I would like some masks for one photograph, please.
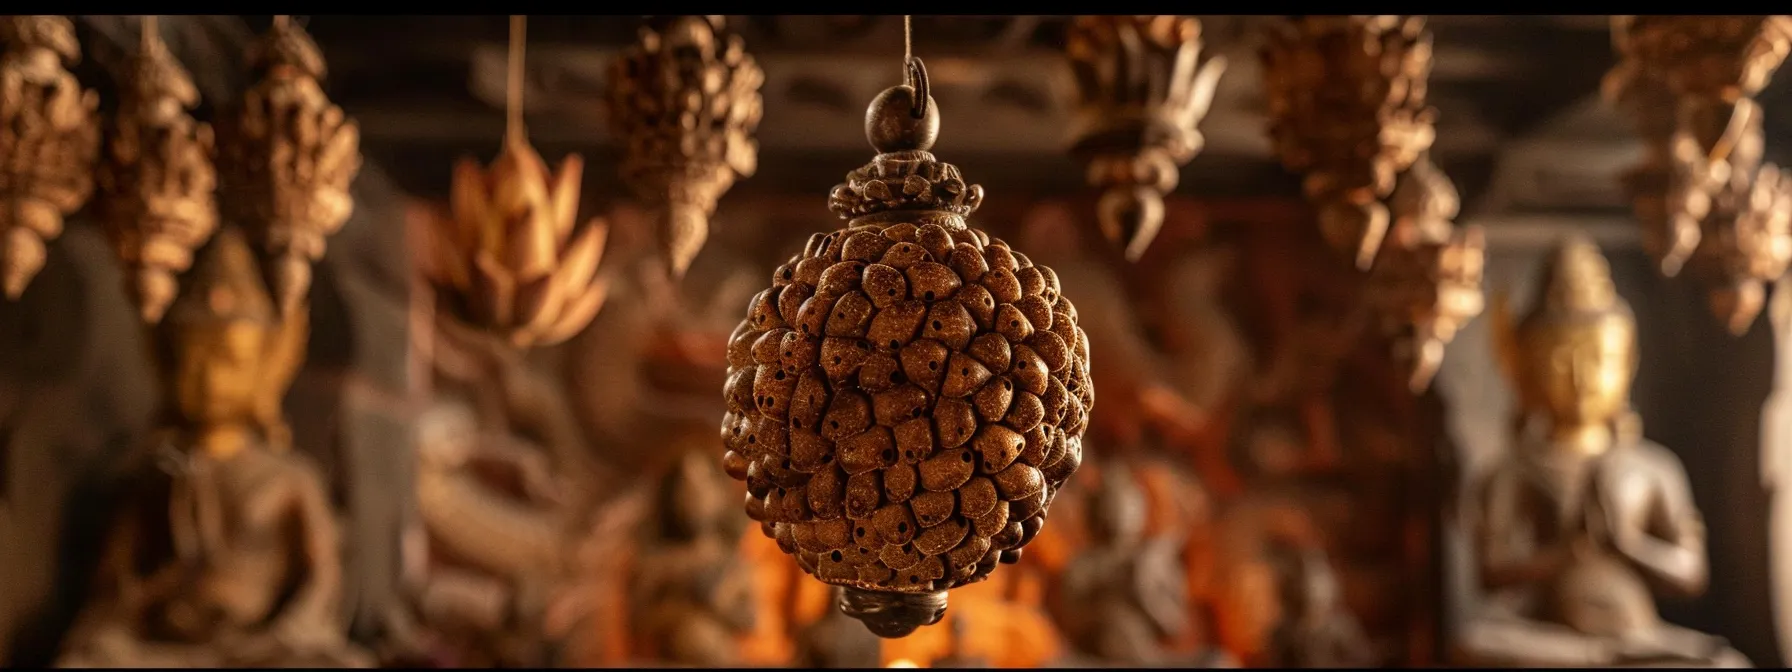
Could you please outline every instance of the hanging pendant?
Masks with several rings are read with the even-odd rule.
[[[1431,45],[1422,17],[1379,15],[1309,16],[1276,23],[1262,55],[1271,138],[1284,167],[1304,175],[1303,190],[1317,208],[1326,240],[1366,270],[1373,261],[1387,232],[1390,216],[1383,201],[1394,189],[1396,176],[1412,165],[1433,144],[1435,111],[1426,103],[1426,84],[1431,66]]]
[[[155,33],[153,17],[145,17],[144,40],[131,63],[130,78],[125,83],[98,175],[105,231],[126,271],[126,289],[135,301],[143,322],[158,323],[178,292],[178,276],[190,268],[195,250],[209,240],[219,226],[215,199],[216,173],[213,162],[214,140],[211,127],[192,118],[191,111],[201,100],[190,75]]]
[[[355,205],[349,189],[361,165],[358,125],[331,102],[320,86],[327,69],[320,50],[303,28],[281,16],[251,49],[247,59],[253,83],[218,127],[223,204],[229,215],[245,229],[263,262],[264,271],[283,315],[292,312],[309,293],[313,264],[324,256],[327,238],[344,226]]]
[[[485,170],[470,158],[456,164],[452,190],[452,215],[433,228],[426,274],[441,291],[446,309],[459,320],[499,335],[517,347],[545,346],[563,342],[585,328],[601,309],[608,294],[608,283],[598,274],[607,239],[608,224],[595,217],[579,225],[578,210],[583,161],[576,153],[566,156],[552,174],[541,156],[520,136],[507,138],[502,154]]]
[[[1359,269],[1369,271],[1365,298],[1404,371],[1413,392],[1427,390],[1442,361],[1445,348],[1464,324],[1483,310],[1484,237],[1479,229],[1457,230],[1453,223],[1461,204],[1455,187],[1428,156],[1435,137],[1434,111],[1427,103],[1426,92],[1431,66],[1431,37],[1421,16],[1352,15],[1348,16],[1306,16],[1280,23],[1263,55],[1273,141],[1285,167],[1304,173],[1304,191],[1317,208],[1322,233],[1334,246],[1352,256]]]
[[[82,86],[67,66],[79,61],[81,54],[73,25],[67,17],[51,15],[0,15],[0,42],[6,50],[0,54],[0,201],[0,287],[7,299],[17,299],[46,262],[46,243],[61,235],[66,217],[82,207],[93,192],[93,174],[100,141],[97,94]]]
[[[659,250],[672,275],[681,277],[705,242],[718,199],[739,179],[752,176],[757,167],[757,146],[752,137],[761,118],[763,73],[739,36],[727,30],[721,16],[678,16],[657,27],[644,28],[637,44],[616,64],[611,95],[611,122],[618,137],[627,139],[621,175],[637,196],[659,210]]]
[[[1078,87],[1081,118],[1072,151],[1086,166],[1089,184],[1104,191],[1098,207],[1098,223],[1105,238],[1122,248],[1127,259],[1136,262],[1154,238],[1163,223],[1163,198],[1177,187],[1179,172],[1201,149],[1205,140],[1196,127],[1209,110],[1226,60],[1222,57],[1202,57],[1201,22],[1191,16],[1079,16],[1069,25],[1068,52]]]
[[[1776,165],[1763,161],[1765,139],[1761,106],[1754,100],[1792,49],[1792,16],[1615,16],[1614,41],[1623,60],[1607,78],[1606,94],[1634,114],[1650,151],[1647,161],[1632,171],[1628,186],[1646,245],[1665,275],[1676,275],[1684,265],[1707,290],[1710,309],[1735,334],[1746,332],[1765,305],[1766,285],[1783,276],[1792,260],[1792,178]]]
[[[874,100],[866,115],[867,137],[879,154],[832,190],[829,205],[848,228],[812,237],[804,250],[775,271],[770,288],[758,294],[729,342],[723,465],[733,478],[747,482],[746,512],[810,575],[843,589],[840,607],[881,637],[902,637],[943,617],[949,589],[986,579],[999,563],[1015,562],[1043,525],[1051,499],[1081,463],[1083,435],[1094,399],[1088,365],[1088,342],[1053,272],[965,223],[981,203],[983,191],[929,152],[941,123],[919,59],[910,61],[910,84],[887,89]]]

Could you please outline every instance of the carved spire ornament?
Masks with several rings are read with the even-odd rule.
[[[761,119],[763,73],[739,36],[727,30],[722,16],[678,16],[644,27],[636,44],[616,63],[611,94],[611,123],[619,136],[628,139],[620,175],[640,198],[659,208],[659,249],[672,274],[681,277],[705,242],[718,199],[739,179],[750,177],[757,168],[757,146],[752,136]]]
[[[178,292],[178,276],[192,265],[194,251],[206,242],[219,227],[215,198],[216,174],[213,162],[214,140],[210,125],[195,121],[190,112],[200,101],[199,93],[187,71],[162,42],[156,16],[144,16],[142,20],[142,41],[131,65],[98,174],[105,230],[126,270],[127,286],[145,323],[157,323]]]
[[[320,50],[303,28],[285,16],[277,16],[272,27],[246,55],[254,82],[219,123],[219,160],[226,213],[246,230],[263,261],[264,270],[282,312],[293,310],[309,291],[313,264],[324,255],[327,237],[342,228],[355,206],[349,189],[361,165],[358,127],[320,88],[327,69]]]
[[[1711,308],[1733,333],[1746,332],[1765,305],[1765,286],[1783,276],[1792,260],[1792,178],[1776,165],[1763,162],[1764,137],[1761,106],[1754,100],[1792,49],[1792,16],[1614,16],[1614,43],[1623,58],[1605,84],[1606,95],[1635,114],[1652,153],[1627,182],[1649,249],[1666,275],[1676,275],[1684,264],[1707,289]]]
[[[999,563],[1013,563],[1043,526],[1051,499],[1082,461],[1082,438],[1094,398],[1088,363],[1088,341],[1053,272],[964,222],[982,202],[983,190],[929,152],[941,121],[922,61],[910,58],[906,83],[880,93],[866,112],[867,137],[879,154],[832,190],[829,205],[848,228],[812,236],[805,249],[774,271],[771,287],[755,296],[728,346],[723,466],[733,478],[747,482],[746,511],[809,575],[844,588],[839,606],[881,637],[901,637],[943,618],[949,589],[986,579]]]
[[[1322,232],[1331,243],[1353,256],[1359,268],[1369,270],[1367,300],[1407,372],[1409,387],[1416,392],[1426,390],[1442,361],[1444,350],[1459,329],[1483,310],[1484,237],[1479,229],[1457,230],[1453,223],[1461,205],[1455,186],[1429,158],[1435,112],[1426,103],[1426,88],[1431,66],[1431,38],[1422,16],[1352,15],[1348,16],[1302,16],[1278,24],[1263,55],[1273,142],[1286,167],[1305,173],[1304,190],[1318,208]]]
[[[0,290],[9,299],[17,299],[46,262],[46,243],[61,235],[65,217],[82,207],[91,194],[100,134],[96,94],[82,87],[68,67],[79,61],[81,54],[72,23],[66,17],[50,15],[0,15],[0,106],[0,218]]]
[[[1104,192],[1097,210],[1103,236],[1124,249],[1127,259],[1135,261],[1143,254],[1163,223],[1163,197],[1175,189],[1180,171],[1201,149],[1205,140],[1196,127],[1209,110],[1226,60],[1219,56],[1202,57],[1201,23],[1195,17],[1159,15],[1077,16],[1069,26],[1068,53],[1079,90],[1079,123],[1072,151],[1087,167],[1088,182]]]
[[[1422,17],[1387,15],[1307,15],[1273,23],[1262,56],[1271,140],[1285,167],[1304,175],[1303,191],[1318,206],[1322,230],[1329,242],[1355,259],[1359,268],[1369,269],[1386,235],[1390,217],[1383,201],[1392,193],[1397,175],[1413,164],[1433,144],[1435,111],[1426,103],[1426,87],[1431,67],[1431,39]]]
[[[511,18],[508,125],[502,152],[488,169],[482,170],[473,159],[463,159],[456,165],[452,190],[452,217],[441,221],[429,246],[427,274],[440,289],[451,313],[472,324],[500,335],[517,347],[552,345],[570,339],[590,323],[606,300],[608,284],[598,273],[607,238],[608,226],[596,217],[579,225],[578,212],[583,162],[578,154],[568,154],[553,174],[528,141],[523,120],[523,64],[526,18],[519,15]]]

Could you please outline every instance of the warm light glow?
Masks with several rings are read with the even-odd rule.
[[[919,666],[914,662],[907,659],[897,659],[889,663],[885,668],[918,668]]]

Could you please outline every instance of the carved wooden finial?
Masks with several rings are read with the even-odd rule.
[[[1043,526],[1050,501],[1079,465],[1093,392],[1088,365],[1088,341],[1053,272],[964,222],[982,201],[982,188],[966,185],[956,169],[925,151],[937,129],[938,115],[926,94],[924,66],[912,59],[911,85],[887,90],[867,113],[868,136],[881,153],[831,192],[830,209],[850,221],[849,228],[813,237],[804,250],[775,271],[770,288],[758,294],[728,347],[723,467],[747,486],[746,511],[809,575],[843,588],[840,607],[881,637],[900,637],[942,618],[951,588],[983,580],[1001,563],[1013,563]]]

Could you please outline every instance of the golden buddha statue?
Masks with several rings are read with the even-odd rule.
[[[1631,666],[1748,667],[1748,661],[1719,638],[1661,622],[1653,591],[1681,597],[1704,591],[1708,572],[1704,523],[1692,497],[1684,469],[1672,451],[1644,439],[1628,398],[1638,359],[1635,320],[1611,281],[1608,263],[1591,241],[1578,237],[1565,241],[1549,261],[1540,293],[1530,313],[1513,329],[1500,329],[1505,359],[1518,392],[1520,423],[1513,449],[1477,486],[1470,519],[1483,599],[1454,639],[1456,650],[1466,664],[1515,667]]]
[[[164,420],[149,444],[155,462],[144,465],[107,539],[89,603],[66,641],[60,667],[368,667],[372,661],[345,639],[341,600],[342,570],[337,524],[321,472],[306,456],[292,452],[279,405],[302,360],[307,332],[304,311],[280,319],[253,255],[238,230],[220,231],[153,336],[165,387]]]

